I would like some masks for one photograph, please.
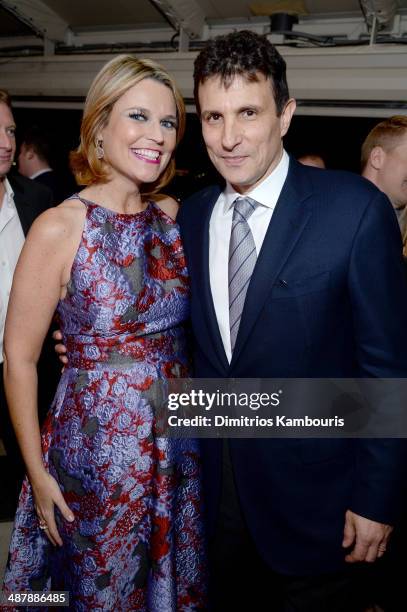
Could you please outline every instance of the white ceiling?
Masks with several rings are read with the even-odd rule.
[[[407,112],[406,74],[407,70],[407,0],[398,0],[399,13],[382,27],[367,26],[360,6],[369,4],[366,0],[213,0],[0,0],[0,84],[11,91],[14,100],[23,105],[47,104],[67,108],[71,105],[80,105],[92,79],[103,63],[116,53],[125,50],[146,57],[152,56],[168,68],[175,77],[187,102],[192,99],[192,72],[194,56],[208,37],[248,27],[261,34],[269,34],[271,41],[279,47],[288,64],[290,90],[302,105],[303,114],[320,114],[327,100],[326,114],[333,115],[332,105],[337,105],[341,112],[358,113],[362,116],[379,116],[373,113]],[[291,32],[271,32],[268,16],[274,10],[281,12],[297,11],[299,22]],[[371,5],[389,8],[395,0],[369,0]],[[176,22],[168,23],[165,12],[171,8]],[[180,35],[174,29],[182,25]],[[353,106],[341,105],[341,100]]]
[[[52,9],[59,15],[74,29],[78,27],[100,26],[105,25],[112,26],[150,23],[165,23],[164,19],[149,0],[86,0],[69,2],[66,0],[44,0],[44,3]]]
[[[42,5],[49,9],[69,25],[72,30],[87,28],[109,28],[121,26],[140,26],[148,24],[167,25],[164,17],[155,6],[153,0],[71,0],[33,0],[13,3],[0,0],[0,37],[27,33],[27,28],[2,7],[13,4],[17,6]],[[253,0],[249,3],[245,0],[190,0],[191,5],[197,5],[202,11],[207,21],[230,19],[245,19],[262,14],[262,10],[250,10],[264,7],[263,14],[268,14],[274,10],[281,12],[295,11],[302,15],[314,16],[318,14],[330,15],[341,13],[361,15],[360,0]],[[407,0],[398,0],[398,6],[407,10]],[[184,0],[184,5],[188,5],[188,0]],[[161,0],[157,0],[156,4],[160,4]]]
[[[68,2],[64,0],[44,0],[46,4],[62,17],[73,27],[81,27],[93,25],[106,25],[156,23],[163,23],[164,19],[149,0],[95,0],[84,0],[80,2]],[[361,14],[359,0],[253,0],[249,2],[245,0],[194,0],[200,6],[207,19],[217,19],[248,18],[255,13],[249,9],[251,5],[261,5],[265,7],[266,11],[275,9],[283,12],[303,8],[299,12],[303,14],[311,14],[321,13],[326,14],[343,12],[348,13],[352,12]],[[407,0],[399,0],[399,7],[407,7]]]
[[[164,19],[149,0],[89,0],[85,0],[81,2],[68,2],[64,0],[44,0],[45,4],[57,13],[73,27],[154,23],[165,23]],[[304,7],[306,13],[360,12],[359,0],[298,0],[282,2],[278,1],[258,1],[248,2],[244,0],[196,0],[197,4],[201,7],[207,19],[247,18],[253,15],[249,5],[261,4],[267,8],[280,7]],[[403,3],[407,6],[407,1]]]

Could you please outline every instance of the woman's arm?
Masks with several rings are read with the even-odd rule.
[[[45,469],[42,457],[37,408],[37,372],[36,367],[42,345],[58,301],[63,295],[69,276],[77,239],[76,225],[72,208],[59,208],[47,210],[35,221],[27,238],[15,271],[6,322],[4,341],[4,373],[6,394],[11,418],[27,469],[28,476],[32,486],[39,518],[48,525],[47,534],[53,543],[63,544],[55,525],[53,505],[57,505],[66,519],[73,520],[73,516],[65,502],[56,482]]]

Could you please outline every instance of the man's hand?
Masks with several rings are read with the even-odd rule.
[[[62,339],[62,334],[60,330],[57,330],[53,332],[52,336],[54,340],[58,342],[55,346],[54,349],[55,351],[58,355],[61,362],[65,365],[68,363],[68,359],[66,356],[66,352],[67,350],[65,346],[60,342]]]
[[[382,557],[386,549],[388,540],[393,528],[392,526],[376,522],[356,514],[348,510],[345,517],[344,536],[342,544],[343,548],[353,547],[349,554],[345,557],[345,561],[349,563],[362,562],[360,561],[373,562],[378,558]]]

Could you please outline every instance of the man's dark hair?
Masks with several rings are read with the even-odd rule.
[[[26,145],[27,147],[31,147],[41,160],[49,164],[51,159],[51,151],[52,147],[50,135],[46,133],[38,125],[33,125],[25,130],[21,139],[21,143]]]
[[[264,36],[248,30],[244,30],[220,36],[210,40],[199,54],[194,63],[194,93],[197,109],[199,114],[198,87],[207,79],[214,76],[219,76],[223,84],[228,87],[236,75],[243,76],[249,81],[257,81],[257,72],[262,74],[271,81],[277,111],[277,115],[280,116],[289,97],[289,92],[286,77],[286,63],[277,50]]]

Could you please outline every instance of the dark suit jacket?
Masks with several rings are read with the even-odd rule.
[[[53,200],[53,204],[57,205],[75,192],[77,187],[73,178],[71,175],[64,175],[53,170],[50,170],[41,174],[33,180],[37,184],[42,184],[49,188],[52,193]]]
[[[29,228],[36,217],[48,208],[52,206],[52,195],[49,189],[26,178],[17,174],[7,176],[14,193],[14,200],[20,220],[24,234],[27,235]]]
[[[272,217],[249,287],[232,361],[228,364],[217,324],[209,283],[209,220],[220,191],[219,187],[208,188],[185,201],[178,216],[191,277],[191,316],[194,338],[195,375],[199,377],[284,378],[333,377],[407,377],[407,286],[401,253],[400,233],[390,202],[370,182],[350,173],[321,170],[304,166],[291,159],[287,178]],[[247,523],[259,551],[270,565],[279,572],[298,575],[339,570],[343,565],[344,552],[341,546],[346,509],[377,521],[393,524],[400,504],[399,498],[406,459],[404,441],[390,440],[231,439],[230,449],[238,493]],[[216,521],[221,483],[221,441],[203,439],[204,491],[210,533]]]

